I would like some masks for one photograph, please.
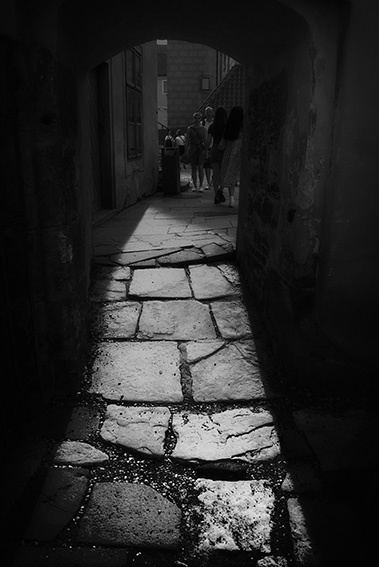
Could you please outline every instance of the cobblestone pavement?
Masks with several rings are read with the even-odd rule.
[[[14,566],[98,566],[102,567],[198,565],[277,567],[325,565],[361,565],[369,547],[368,513],[375,486],[374,448],[378,419],[368,400],[317,399],[289,390],[268,345],[265,329],[253,311],[248,315],[234,253],[238,210],[214,204],[211,191],[201,194],[187,191],[176,195],[154,194],[94,229],[96,265],[90,291],[92,342],[87,372],[80,390],[71,400],[57,402],[42,422],[49,425],[34,442],[33,451],[46,451],[44,466],[35,472],[35,490],[30,513],[23,517],[20,539],[14,544]]]

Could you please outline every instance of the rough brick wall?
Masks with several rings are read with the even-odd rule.
[[[85,244],[84,217],[75,177],[76,125],[76,95],[74,74],[46,49],[31,46],[25,53],[15,41],[0,49],[7,64],[1,89],[6,139],[4,155],[7,175],[4,181],[3,218],[0,230],[4,237],[0,253],[4,277],[1,285],[6,317],[2,327],[9,339],[4,365],[4,395],[10,400],[17,400],[20,411],[14,412],[11,405],[4,412],[3,434],[5,443],[28,422],[55,393],[75,391],[84,365],[86,346],[86,314],[88,279],[86,270],[89,260]]]
[[[252,276],[260,297],[262,298],[269,261],[269,255],[278,236],[277,232],[281,203],[283,196],[279,185],[280,181],[279,146],[281,132],[286,116],[287,92],[287,85],[285,73],[281,73],[268,81],[252,92],[248,104],[248,119],[251,124],[250,135],[248,141],[248,149],[251,172],[249,187],[246,222],[248,226],[254,227],[254,231],[247,231],[247,246],[251,260]]]

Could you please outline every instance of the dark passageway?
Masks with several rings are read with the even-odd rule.
[[[264,565],[302,565],[355,564],[367,554],[372,530],[366,521],[374,495],[375,432],[378,365],[376,356],[378,304],[377,163],[378,99],[376,19],[379,11],[369,0],[327,3],[316,0],[274,0],[235,3],[227,15],[214,3],[197,3],[185,15],[169,5],[146,1],[137,4],[83,0],[28,3],[9,0],[1,6],[1,66],[3,191],[2,250],[4,312],[3,329],[9,340],[3,344],[5,400],[18,400],[20,410],[5,402],[3,422],[4,443],[19,474],[9,473],[5,509],[19,565],[80,564],[164,564],[178,557],[188,562],[193,556],[188,548],[172,555],[172,534],[192,523],[207,526],[207,507],[214,499],[212,482],[248,482],[240,494],[241,502],[251,490],[255,511],[262,505],[258,536],[252,518],[247,517],[244,531],[215,537],[223,522],[196,535],[198,545],[220,547],[212,561]],[[152,66],[154,41],[162,37],[206,44],[238,60],[246,70],[245,122],[235,254],[230,258],[230,240],[219,235],[216,215],[209,234],[217,234],[217,241],[191,246],[192,259],[170,264],[172,253],[149,267],[149,252],[140,266],[120,265],[114,274],[107,249],[99,288],[116,295],[125,288],[128,317],[137,318],[131,337],[95,338],[108,345],[122,342],[136,363],[152,356],[138,349],[138,333],[152,333],[145,341],[162,343],[160,354],[177,397],[168,402],[159,398],[124,401],[115,383],[105,397],[101,377],[91,391],[89,375],[83,385],[88,347],[94,345],[90,321],[91,270],[97,256],[93,228],[95,179],[90,142],[94,68],[99,86],[107,72],[104,63],[133,47],[150,44]],[[182,458],[187,448],[178,439],[190,437],[194,403],[200,405],[201,429],[210,431],[224,409],[263,420],[258,429],[272,425],[268,447],[275,447],[261,465],[249,460],[257,451],[248,449],[247,467],[203,467],[203,474]],[[152,492],[123,493],[126,482],[156,490],[157,507],[168,521],[163,553],[142,555],[110,541],[82,541],[92,520],[83,520],[84,507],[116,507],[121,494],[130,503],[151,501]],[[163,461],[149,460],[109,444],[95,466],[52,463],[55,441],[81,441],[102,452],[113,434],[100,440],[100,429],[118,420],[110,406],[135,409],[146,405],[146,415],[158,420],[150,441],[163,433]],[[268,356],[274,365],[266,377],[272,381],[241,397],[229,383],[233,399],[194,399],[193,381],[202,373],[213,376],[207,364],[213,360],[228,373],[224,351],[235,356],[252,377],[255,364],[259,381]],[[124,152],[127,171],[150,182],[125,186],[126,196],[113,221],[128,217],[130,211],[153,198],[158,174],[153,140],[147,129],[143,157],[133,155],[116,130],[108,133],[107,153]],[[141,315],[151,309],[151,322],[176,300],[210,313],[212,332],[193,347],[194,336],[168,338],[171,322],[159,341]],[[68,531],[62,532],[43,515],[42,529],[51,528],[50,535],[36,546],[31,532],[24,547],[17,549],[45,481],[48,501],[54,495]],[[185,297],[171,293],[163,298],[141,291],[140,275],[168,268]],[[212,288],[206,272],[222,282],[221,298],[197,296],[196,278],[205,278],[205,289]],[[220,304],[232,301],[234,309],[225,308],[231,322],[237,312],[242,326],[234,322],[227,338]],[[104,90],[100,102],[116,113],[126,103]],[[122,183],[121,168],[105,169],[100,174],[111,183]],[[235,435],[236,440],[257,428],[249,420]],[[232,502],[226,485],[217,485],[221,501]],[[220,341],[224,346],[202,350],[201,341]],[[253,324],[264,321],[264,347]],[[107,320],[123,321],[123,314],[108,309]],[[155,104],[143,108],[155,125]],[[185,214],[186,227],[201,220],[193,208],[190,224]],[[44,416],[48,418],[35,433],[31,425]],[[122,74],[122,54],[111,71]],[[106,360],[117,361],[117,355],[103,351]],[[155,519],[149,517],[151,533],[156,533]],[[185,485],[196,489],[186,500]],[[245,326],[248,312],[252,331]],[[173,483],[165,488],[165,474]],[[215,461],[230,461],[224,454]],[[70,556],[71,542],[78,546]]]
[[[37,473],[27,501],[20,502],[10,517],[19,537],[13,536],[14,565],[131,565],[157,567],[184,565],[189,567],[236,564],[240,566],[353,565],[370,551],[369,532],[364,518],[370,513],[369,495],[373,487],[376,455],[372,452],[378,421],[375,404],[367,396],[311,395],[289,386],[287,377],[273,353],[268,332],[241,279],[235,260],[236,212],[213,203],[212,194],[187,192],[173,196],[157,193],[123,211],[94,229],[96,267],[92,274],[90,292],[91,332],[90,351],[84,378],[75,396],[56,401],[39,422],[40,434],[47,440],[45,465]],[[351,484],[367,487],[352,497]],[[346,547],[346,538],[355,543]]]

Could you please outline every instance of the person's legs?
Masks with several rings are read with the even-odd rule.
[[[196,191],[197,181],[197,167],[195,164],[191,163],[191,175],[193,183],[193,186],[192,191]]]
[[[218,162],[214,162],[213,164],[212,162],[213,176],[213,184],[215,195],[216,195],[218,190],[220,189],[221,181],[221,174],[220,165]]]
[[[205,167],[205,174],[208,187],[210,188],[212,184],[212,171],[210,167]]]
[[[221,169],[221,164],[218,162],[216,162],[212,164],[213,168],[213,179],[215,196],[214,201],[215,204],[219,204],[226,201],[223,192],[222,186]]]
[[[200,185],[199,190],[202,191],[203,189],[204,172],[204,168],[202,164],[201,166],[199,163],[198,167],[199,175],[199,181]]]
[[[234,196],[235,188],[234,186],[232,187],[228,187],[229,195],[229,201],[228,205],[229,207],[233,207],[234,205]]]

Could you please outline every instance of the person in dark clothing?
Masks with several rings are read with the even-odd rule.
[[[215,112],[214,119],[208,129],[208,134],[206,148],[210,148],[210,156],[209,158],[213,174],[213,184],[216,204],[225,200],[221,191],[221,166],[223,151],[218,146],[221,141],[227,120],[227,112],[225,108],[219,105]]]
[[[197,191],[202,192],[203,190],[204,168],[203,168],[205,157],[206,129],[201,124],[201,114],[196,111],[193,115],[193,125],[187,127],[185,152],[184,154],[187,158],[191,166],[191,171],[193,186],[192,191]],[[197,179],[199,176],[199,188],[197,188]]]
[[[220,149],[224,148],[221,167],[221,191],[227,187],[229,194],[229,207],[234,207],[234,198],[235,186],[239,180],[241,163],[242,136],[243,130],[243,122],[244,112],[242,106],[236,106],[231,109],[224,131],[223,137],[219,145]]]
[[[172,130],[168,130],[168,132],[164,140],[164,146],[167,147],[173,147],[174,145],[174,139]]]
[[[212,172],[209,152],[207,148],[205,155],[204,170],[207,183],[205,189],[211,188],[212,184],[212,178],[211,174]],[[201,123],[204,127],[206,131],[206,137],[208,134],[209,128],[213,122],[213,116],[214,112],[212,107],[209,106],[205,108],[205,115]]]

